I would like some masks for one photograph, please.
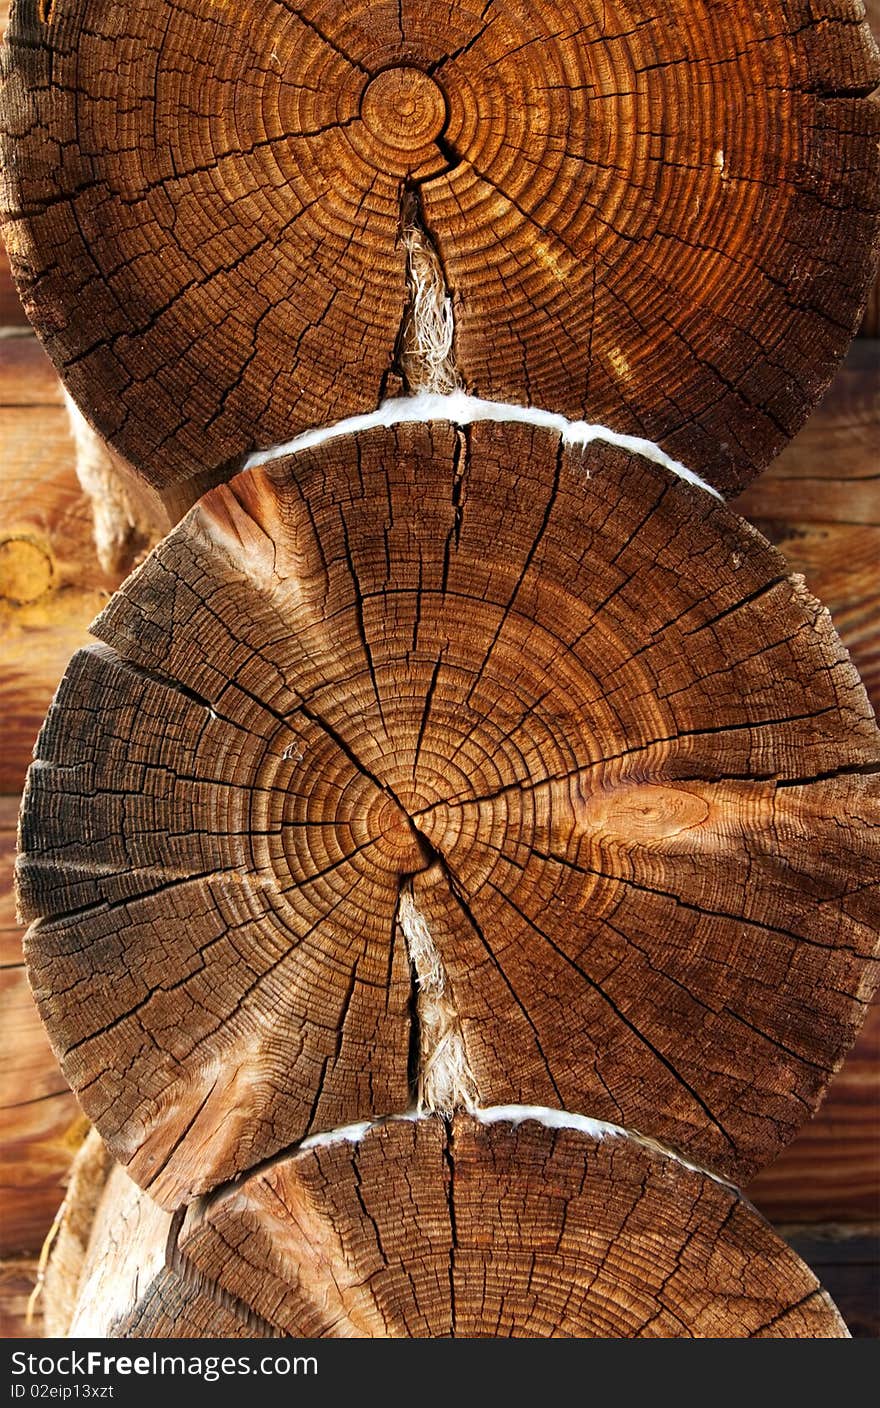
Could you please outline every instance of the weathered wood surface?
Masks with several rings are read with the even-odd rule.
[[[735,507],[747,506],[771,538],[783,546],[794,570],[805,572],[808,583],[830,606],[834,620],[863,675],[876,708],[880,706],[880,591],[873,544],[880,532],[880,481],[861,473],[863,523],[834,525],[820,518],[847,502],[850,481],[869,460],[880,433],[880,413],[874,373],[877,344],[854,349],[818,411],[785,454]],[[878,1196],[877,1106],[880,1011],[875,1007],[818,1115],[807,1124],[783,1156],[751,1185],[750,1195],[773,1220],[829,1221],[861,1219],[875,1215]],[[3,1176],[6,1243],[17,1250],[37,1251],[63,1193],[62,1183],[74,1145],[66,1136],[77,1109],[71,1096],[60,1096],[32,1108],[38,1122],[30,1131],[21,1122],[17,1155]],[[48,666],[41,685],[26,674],[2,681],[6,711],[2,758],[6,788],[21,786],[35,735],[70,652],[85,639],[86,624],[105,598],[97,587],[91,597],[85,591],[65,643],[59,644],[55,678]],[[46,411],[61,408],[54,373],[32,338],[0,344],[0,418],[6,406],[28,409],[16,440],[22,478],[39,470],[40,459],[30,451],[52,427]],[[87,506],[81,498],[72,518],[68,505],[78,495],[72,469],[72,446],[59,415],[56,453],[67,472],[40,480],[46,498],[43,519],[68,524],[66,556],[73,579],[95,582]],[[14,923],[10,878],[17,797],[5,798],[3,816],[5,894],[3,923],[10,961],[18,961],[20,931]],[[33,1051],[43,1053],[33,1074],[41,1089],[58,1076],[55,1061],[35,1022]],[[784,479],[800,466],[806,466],[809,479],[795,505],[804,518],[793,516]],[[849,431],[856,436],[856,451],[850,454]],[[61,494],[61,504],[52,507],[51,494]],[[811,495],[823,491],[814,511]],[[834,484],[835,467],[845,476]]]
[[[4,243],[0,233],[0,328],[27,325],[27,319],[18,294],[15,288]],[[9,14],[10,0],[0,0],[0,37],[5,35]]]
[[[120,578],[100,571],[95,561],[89,505],[74,476],[74,446],[66,424],[57,378],[34,337],[0,339],[0,437],[6,449],[2,538],[20,531],[52,560],[48,569],[39,551],[28,554],[33,569],[51,570],[51,590],[30,605],[0,599],[0,713],[4,720],[3,746],[0,750],[0,794],[20,792],[39,727],[71,654],[88,640],[88,626]],[[803,572],[811,590],[828,606],[835,625],[860,672],[875,709],[880,710],[880,526],[880,479],[874,471],[880,433],[879,342],[855,343],[822,404],[791,446],[735,505],[781,548],[795,571]]]
[[[880,270],[870,289],[866,310],[860,330],[861,337],[880,338]],[[865,6],[868,23],[876,42],[880,39],[880,0],[865,0]]]
[[[820,408],[771,469],[736,502],[779,547],[825,603],[862,676],[875,711],[880,711],[880,402],[880,342],[855,343]],[[802,1222],[857,1221],[880,1217],[880,1006],[875,998],[858,1039],[821,1108],[781,1157],[752,1183],[749,1194],[770,1219]]]
[[[563,1337],[846,1337],[845,1326],[810,1272],[735,1191],[628,1137],[609,1136],[592,1127],[550,1129],[528,1112],[495,1111],[480,1120],[459,1114],[449,1126],[435,1117],[390,1121],[323,1138],[191,1208],[182,1224],[175,1224],[117,1169],[106,1186],[87,1258],[70,1333],[144,1337],[220,1333],[316,1338]]]
[[[634,0],[613,20],[599,0],[524,6],[456,0],[438,12],[411,3],[331,4],[267,4],[256,19],[248,8],[148,0],[133,10],[56,0],[49,13],[20,4],[11,23],[4,99],[6,234],[29,312],[74,395],[118,449],[158,486],[237,459],[244,450],[377,403],[396,376],[399,335],[407,320],[406,245],[400,230],[412,219],[437,252],[454,306],[456,363],[464,387],[485,396],[535,404],[646,435],[727,490],[743,485],[799,427],[844,352],[869,284],[880,199],[879,111],[863,97],[880,75],[862,6],[837,0],[681,1],[674,17]]]
[[[30,995],[21,954],[21,930],[15,921],[12,888],[17,799],[4,797],[0,801],[0,1027],[4,1034],[4,1052],[0,1072],[0,1255],[38,1251],[64,1194],[64,1180],[86,1126],[58,1066]]]
[[[880,477],[878,470],[880,434],[880,341],[867,339],[854,343],[822,405],[793,443],[782,454],[771,469],[733,504],[779,546],[796,570],[803,571],[812,590],[826,603],[863,679],[876,710],[880,710]]]
[[[111,1174],[99,1203],[74,1295],[66,1332],[71,1338],[116,1337],[200,1338],[209,1337],[251,1338],[259,1335],[261,1327],[245,1307],[229,1307],[230,1298],[219,1291],[196,1283],[174,1257],[173,1216],[161,1209],[117,1167]],[[54,1320],[59,1307],[51,1306]]]
[[[762,518],[800,523],[877,526],[877,499],[878,351],[878,340],[855,340],[826,400],[798,438],[779,456],[767,481],[759,480],[735,500],[734,508],[753,519]]]
[[[649,1133],[742,1180],[781,1149],[814,1107],[853,1038],[876,974],[878,734],[865,696],[825,615],[771,547],[728,510],[659,467],[603,445],[568,451],[546,430],[484,424],[398,427],[327,445],[211,492],[122,588],[94,628],[104,645],[76,656],[42,734],[25,801],[20,876],[32,982],[68,1078],[119,1159],[170,1207],[313,1131],[407,1107],[413,1093],[412,1050],[427,1032],[413,987],[418,968],[403,904],[424,921],[455,1015],[453,1035],[468,1081],[449,1097],[564,1105]]]
[[[98,1211],[108,1179],[114,1167],[108,1151],[96,1131],[92,1128],[74,1159],[69,1171],[64,1201],[57,1213],[48,1242],[44,1245],[39,1288],[45,1335],[52,1337],[63,1337],[68,1333],[77,1305],[81,1283]]]

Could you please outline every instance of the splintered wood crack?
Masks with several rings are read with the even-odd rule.
[[[410,880],[402,883],[397,915],[397,921],[405,939],[415,986],[415,1013],[417,1024],[417,1058],[414,1079],[417,1110],[450,1117],[457,1108],[475,1109],[477,1097],[477,1086],[468,1061],[460,1022],[450,991],[447,975],[425,919],[415,903]]]
[[[417,190],[405,187],[401,202],[401,238],[406,254],[406,278],[408,299],[397,343],[396,360],[399,371],[410,394],[426,393],[449,394],[461,386],[454,354],[454,320],[452,303],[436,246],[425,225]]]

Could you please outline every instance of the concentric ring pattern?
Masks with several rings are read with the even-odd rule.
[[[25,302],[67,384],[101,431],[159,487],[222,466],[250,447],[286,440],[295,430],[368,409],[396,386],[395,346],[408,299],[399,222],[406,189],[415,186],[454,301],[458,369],[466,389],[492,398],[533,404],[651,438],[728,492],[744,484],[801,423],[847,344],[868,284],[878,205],[877,110],[861,99],[880,75],[860,6],[780,0],[757,6],[734,0],[548,0],[540,5],[458,0],[439,9],[405,0],[271,0],[257,7],[193,0],[122,6],[99,0],[18,3],[10,30],[4,99],[6,232]]]
[[[419,1039],[414,979],[397,909],[404,889],[428,930],[445,972],[479,1104],[527,1103],[580,1111],[654,1137],[740,1182],[773,1156],[808,1116],[853,1037],[877,973],[879,736],[865,694],[826,614],[756,531],[666,470],[607,445],[568,450],[548,431],[484,423],[460,430],[446,423],[367,432],[245,474],[210,492],[125,584],[93,628],[104,643],[75,656],[40,737],[24,803],[19,880],[31,981],[67,1078],[118,1158],[160,1199],[173,1207],[310,1133],[407,1109]]]

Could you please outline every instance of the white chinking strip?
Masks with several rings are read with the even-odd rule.
[[[741,1192],[735,1184],[658,1141],[632,1130],[566,1110],[540,1106],[509,1104],[487,1107],[472,1107],[463,1113],[484,1125],[507,1123],[516,1126],[531,1121],[554,1130],[571,1129],[597,1141],[611,1138],[627,1140],[736,1192]],[[437,1117],[432,1111],[412,1109],[405,1112],[346,1126],[308,1137],[299,1143],[291,1152],[298,1154],[313,1149],[347,1143],[357,1144],[372,1131],[397,1122],[414,1122]]]
[[[559,434],[566,445],[584,447],[595,441],[616,446],[660,465],[684,481],[723,501],[722,494],[693,471],[667,454],[656,443],[640,437],[621,433],[600,424],[583,421],[569,421],[562,415],[538,408],[488,400],[455,390],[447,394],[428,392],[386,400],[375,411],[350,417],[326,426],[308,430],[288,441],[248,454],[243,469],[253,469],[342,437],[377,428],[409,423],[426,423],[442,421],[463,425],[484,421],[525,424],[548,429]]]

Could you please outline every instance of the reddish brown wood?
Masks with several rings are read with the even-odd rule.
[[[237,459],[247,448],[376,404],[401,372],[399,335],[407,320],[407,254],[401,233],[417,187],[420,229],[437,253],[455,309],[455,355],[463,385],[484,396],[533,403],[651,437],[728,491],[744,484],[802,423],[855,330],[869,282],[877,223],[880,114],[864,98],[880,72],[861,5],[837,0],[679,0],[674,16],[636,0],[609,14],[602,0],[522,6],[459,0],[437,12],[410,1],[269,3],[256,19],[249,8],[150,0],[131,9],[57,0],[49,8],[19,4],[10,30],[5,95],[7,237],[28,310],[76,398],[110,440],[160,487]]]
[[[35,1258],[22,1257],[0,1261],[0,1339],[34,1338],[41,1334],[42,1317],[38,1309],[29,1323],[27,1314],[28,1303],[36,1281],[37,1263]]]
[[[830,390],[813,417],[767,473],[736,501],[735,507],[754,522],[783,551],[794,570],[803,572],[811,589],[824,601],[859,671],[876,710],[880,710],[880,496],[877,456],[880,443],[880,343],[872,339],[854,343]]]
[[[88,640],[88,626],[131,563],[124,555],[113,572],[104,571],[97,562],[92,507],[76,476],[74,445],[56,374],[32,334],[0,338],[0,434],[5,450],[3,521],[0,531],[0,650],[4,664],[0,682],[0,715],[3,719],[3,745],[0,751],[0,793],[13,793],[21,790],[39,727],[71,654]],[[138,521],[153,541],[169,526],[158,505],[143,505]]]
[[[770,1220],[785,1222],[861,1222],[880,1219],[880,1003],[875,999],[854,1047],[834,1081],[819,1111],[777,1161],[762,1172],[750,1186],[749,1195]]]
[[[747,517],[778,522],[878,526],[877,437],[880,424],[880,387],[877,372],[880,343],[867,339],[855,342],[826,399],[795,442],[780,455],[767,482],[758,482],[735,501],[735,508]]]

